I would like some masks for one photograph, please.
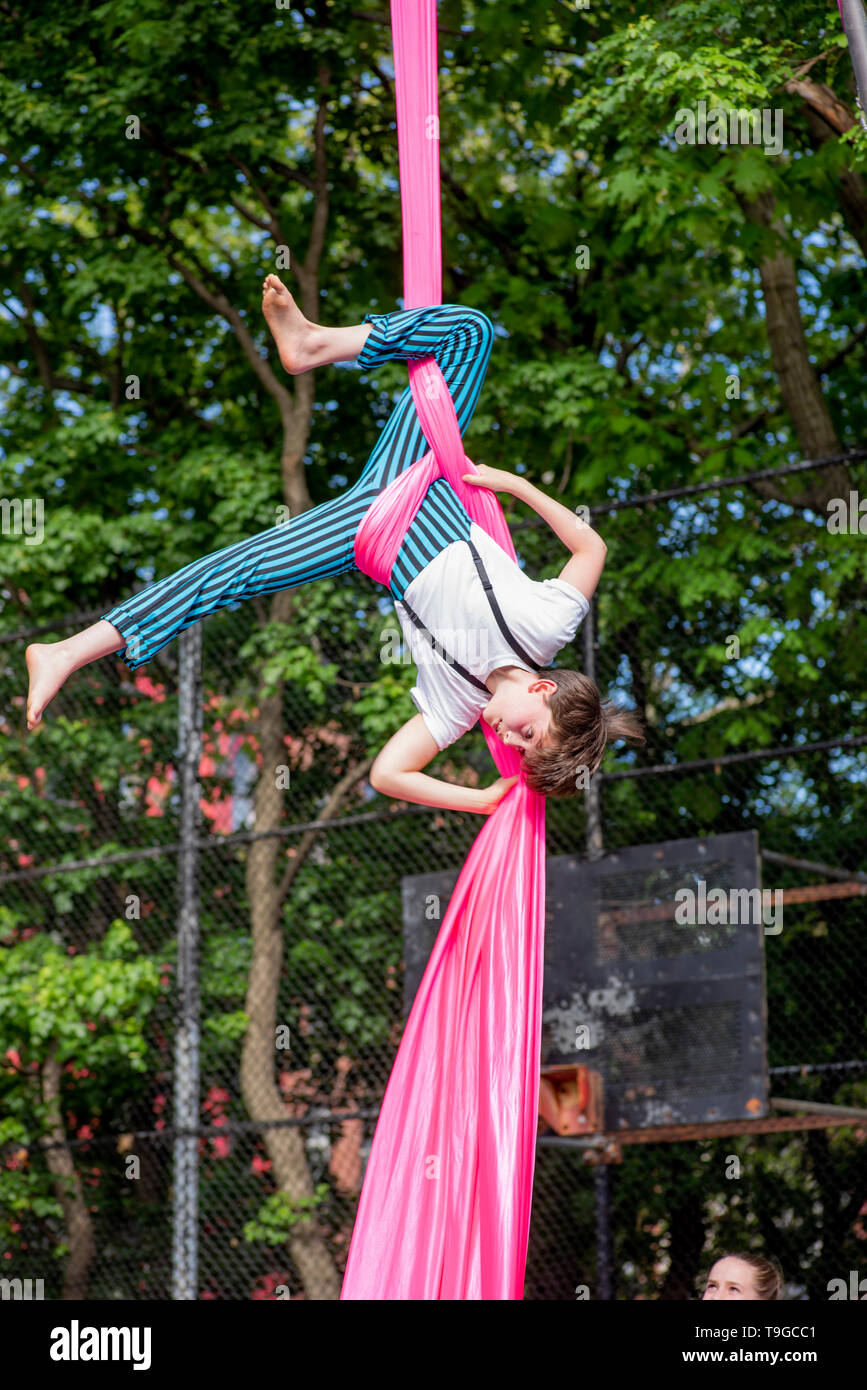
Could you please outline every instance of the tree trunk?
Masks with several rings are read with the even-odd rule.
[[[254,840],[248,853],[247,892],[251,907],[252,953],[245,1009],[250,1021],[244,1040],[241,1062],[241,1088],[247,1111],[254,1121],[286,1120],[287,1110],[275,1079],[276,1009],[283,959],[282,907],[285,895],[275,876],[281,844],[277,836]],[[264,765],[255,792],[255,824],[257,832],[278,827],[282,813],[282,793],[277,785],[276,768],[285,761],[281,690],[260,700],[258,732]],[[315,1214],[312,1220],[296,1227],[288,1246],[308,1297],[315,1300],[338,1300],[341,1282],[325,1241],[316,1231]],[[281,1126],[263,1131],[277,1186],[293,1200],[312,1197],[314,1189],[305,1151],[303,1128],[299,1126]]]
[[[46,1164],[52,1176],[55,1193],[63,1209],[66,1227],[66,1237],[70,1252],[65,1271],[62,1300],[82,1300],[87,1297],[89,1270],[94,1254],[93,1224],[83,1195],[82,1184],[67,1143],[61,1107],[61,1066],[56,1056],[57,1044],[52,1043],[42,1068],[41,1079],[42,1100],[47,1108],[47,1136],[50,1147],[45,1150]]]
[[[849,109],[826,84],[817,83],[805,77],[792,79],[785,84],[786,90],[803,98],[806,122],[812,138],[813,147],[818,149],[830,139],[837,138],[856,124],[855,118]],[[840,172],[836,190],[841,212],[848,229],[859,245],[863,253],[867,256],[867,184],[862,174],[847,167]]]
[[[282,909],[296,871],[317,836],[304,836],[289,872],[276,879],[280,840],[275,836],[253,840],[248,858],[247,889],[251,910],[252,956],[247,986],[246,1011],[250,1021],[244,1041],[241,1060],[241,1087],[245,1105],[252,1121],[286,1120],[288,1111],[275,1079],[276,1012],[283,957]],[[314,405],[315,373],[296,377],[294,399],[272,379],[268,386],[278,405],[282,427],[281,470],[283,499],[293,517],[312,506],[303,465]],[[322,91],[314,129],[314,194],[311,228],[306,258],[293,264],[300,288],[300,305],[305,316],[316,322],[319,308],[318,270],[324,247],[329,208],[326,150],[326,122],[331,71],[322,62],[317,72]],[[275,831],[282,821],[283,803],[275,772],[285,761],[281,682],[273,696],[259,695],[258,735],[264,763],[255,794],[255,831]],[[339,1300],[340,1279],[327,1243],[317,1229],[315,1215],[295,1227],[287,1245],[308,1299]],[[314,1190],[301,1126],[278,1126],[262,1131],[277,1187],[293,1200],[312,1197]],[[292,590],[276,594],[270,608],[270,620],[287,622],[292,610]],[[344,783],[328,804],[339,804]],[[258,374],[262,372],[249,350],[248,357]],[[275,222],[278,243],[284,240]],[[234,322],[237,335],[243,326]]]
[[[823,396],[818,375],[810,360],[798,296],[795,264],[785,245],[762,259],[759,267],[766,312],[766,325],[772,361],[778,380],[783,403],[793,423],[800,447],[806,459],[834,456],[843,452]],[[796,485],[762,482],[753,484],[763,495],[824,512],[830,499],[847,495],[849,486],[848,469],[842,464],[818,470],[806,484],[802,478]],[[764,194],[754,200],[743,203],[750,220],[786,238],[786,229],[775,215],[775,201],[772,195]]]

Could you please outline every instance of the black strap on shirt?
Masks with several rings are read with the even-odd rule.
[[[538,663],[528,655],[510,632],[494,593],[492,584],[483,563],[481,556],[472,540],[468,538],[467,542],[495,619],[502,633],[516,655],[533,671],[538,670]],[[418,616],[404,597],[402,603],[414,625],[428,637],[432,648],[442,659],[468,681],[488,696],[492,693],[483,682],[448,654]]]
[[[482,558],[472,540],[468,539],[468,544],[496,621],[502,633],[517,656],[534,671],[538,669],[538,663],[532,659],[520,645],[508,628],[493,590],[491,582],[483,564]]]
[[[433,636],[420,618],[405,599],[400,600],[415,626],[427,636],[433,649],[448,665],[452,667],[470,683],[490,697],[491,692],[483,682],[448,654],[437,640]]]

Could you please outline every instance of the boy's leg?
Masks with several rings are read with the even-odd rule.
[[[123,638],[109,622],[101,620],[86,629],[60,642],[31,644],[26,649],[25,655],[29,680],[26,715],[28,728],[32,730],[38,723],[45,707],[70,674],[93,661],[110,654],[123,647]]]
[[[366,314],[374,329],[357,361],[363,367],[372,367],[393,358],[416,358],[432,354],[438,362],[453,401],[461,433],[465,433],[479,396],[493,341],[493,327],[482,311],[451,304],[380,315]],[[402,599],[409,585],[425,566],[453,541],[469,539],[472,521],[446,478],[437,478],[429,487],[396,555],[389,586],[393,597]],[[361,477],[359,486],[373,484],[375,492],[388,484],[397,474],[428,452],[429,446],[421,428],[410,388],[406,389],[391,415]]]
[[[408,387],[395,407],[357,483],[343,495],[267,531],[196,561],[109,610],[98,623],[60,643],[30,645],[25,653],[31,682],[27,708],[28,728],[36,726],[46,705],[72,672],[98,658],[118,652],[132,671],[138,668],[182,630],[228,604],[344,572],[354,567],[353,541],[361,518],[375,496],[402,470],[428,451]],[[446,304],[382,315],[366,314],[363,324],[336,330],[307,325],[321,333],[316,350],[328,361],[345,360],[355,348],[360,366],[369,368],[391,359],[435,355],[452,395],[462,434],[472,415],[484,376],[494,334],[488,318],[479,311]]]
[[[131,596],[103,616],[122,632],[127,646],[122,658],[135,671],[180,632],[227,605],[301,585],[354,568],[354,537],[367,503],[352,488],[339,497],[297,515],[290,520],[189,564],[185,568]]]
[[[470,422],[481,390],[493,342],[493,328],[487,316],[479,310],[455,304],[446,304],[383,314],[367,313],[363,323],[372,325],[372,330],[357,360],[359,366],[368,370],[394,358],[408,360],[434,355],[451,394],[462,436]],[[407,387],[392,412],[362,473],[359,484],[374,483],[377,492],[388,485],[401,471],[426,454],[430,447],[423,433],[409,387]]]
[[[365,322],[345,327],[328,327],[312,323],[305,318],[290,292],[275,274],[269,274],[263,283],[262,309],[272,333],[283,368],[292,375],[301,375],[317,367],[357,358],[371,330]]]
[[[117,652],[132,671],[144,664],[181,631],[231,603],[293,587],[354,568],[354,536],[372,496],[352,489],[333,500],[304,512],[282,524],[198,560],[162,580],[145,587],[104,614],[101,620],[86,630],[58,643],[30,645],[26,653],[30,682],[27,709],[28,727],[35,727],[46,705],[72,672],[98,658]]]
[[[493,326],[480,310],[454,304],[429,306],[383,314],[367,313],[361,324],[334,328],[313,324],[304,317],[291,294],[275,274],[268,274],[263,284],[263,312],[274,337],[284,369],[297,376],[319,366],[355,358],[364,370],[394,359],[410,360],[434,355],[442,372],[454,404],[462,435],[469,423],[481,389],[493,341]],[[406,388],[394,409],[356,485],[383,488],[401,471],[429,451],[417,416],[410,388]]]
[[[395,407],[358,481],[338,498],[311,509],[278,526],[191,563],[182,570],[142,590],[104,614],[103,619],[124,635],[123,660],[134,671],[185,628],[231,603],[293,587],[354,569],[354,539],[361,519],[376,495],[399,471],[428,451],[408,387]],[[494,332],[488,319],[479,311],[447,304],[386,315],[367,315],[363,327],[366,342],[357,360],[366,368],[396,357],[436,356],[453,398],[462,431],[471,418],[484,376]]]
[[[314,345],[298,336],[292,349],[296,366],[341,360],[356,349],[358,366],[369,370],[391,359],[413,360],[432,355],[436,359],[452,397],[462,435],[471,420],[484,378],[494,338],[491,322],[483,312],[453,303],[382,314],[367,313],[362,324],[343,329],[321,328],[301,320],[312,333],[323,335]],[[448,543],[469,537],[472,522],[447,480],[438,478],[429,488],[400,548],[392,573],[391,592],[399,598],[420,570]],[[367,505],[401,472],[428,452],[429,446],[421,428],[410,387],[406,388],[395,406],[351,494]],[[275,282],[288,303],[292,298],[274,275],[265,282]],[[293,301],[292,312],[302,318]],[[271,299],[278,292],[270,288]]]

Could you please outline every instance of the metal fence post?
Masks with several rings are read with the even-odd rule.
[[[196,840],[200,827],[199,778],[202,726],[201,673],[201,623],[196,623],[180,636],[178,769],[180,794],[178,892],[177,1026],[175,1044],[175,1117],[173,1215],[173,1299],[196,1300],[198,1291],[198,1145],[200,1048],[198,850]]]
[[[594,1169],[594,1206],[597,1254],[597,1298],[601,1301],[611,1301],[614,1297],[614,1258],[611,1219],[611,1177],[608,1164],[600,1163]],[[602,821],[601,792],[599,783],[592,776],[585,790],[586,826],[586,850],[589,859],[594,860],[605,854]],[[583,623],[583,673],[596,682],[597,619],[598,615],[597,599],[594,594],[587,615]]]
[[[591,775],[585,792],[586,830],[586,848],[589,859],[598,859],[604,852],[600,786]],[[597,600],[595,594],[590,603],[590,607],[582,626],[584,675],[596,682],[596,647]]]
[[[596,1230],[597,1270],[597,1300],[602,1301],[613,1301],[615,1297],[614,1282],[614,1259],[613,1236],[611,1217],[611,1175],[610,1164],[600,1161],[593,1169],[594,1189],[594,1206]]]

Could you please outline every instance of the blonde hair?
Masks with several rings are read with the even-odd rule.
[[[783,1286],[783,1274],[778,1262],[757,1254],[740,1252],[727,1252],[716,1257],[712,1262],[712,1266],[724,1259],[736,1259],[748,1265],[752,1269],[759,1301],[780,1300]]]
[[[637,742],[645,742],[642,723],[637,715],[625,707],[603,699],[597,686],[588,676],[574,670],[546,668],[535,672],[536,678],[554,681],[558,689],[545,699],[552,716],[544,743],[526,748],[524,755],[527,785],[544,796],[563,797],[576,794],[580,789],[576,784],[578,773],[584,770],[591,775],[599,769],[606,744],[617,739],[627,739]]]

